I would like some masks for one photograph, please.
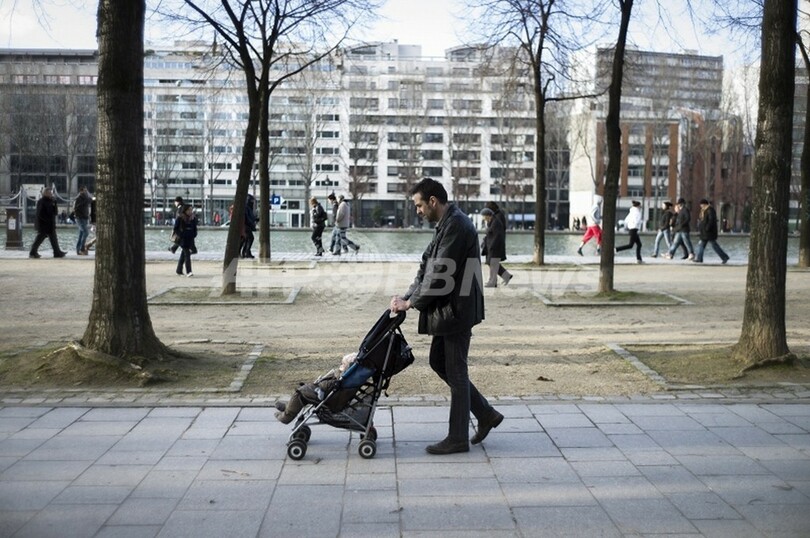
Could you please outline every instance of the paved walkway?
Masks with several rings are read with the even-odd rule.
[[[707,536],[730,537],[807,537],[810,531],[810,404],[742,404],[701,402],[693,403],[550,403],[499,405],[506,418],[482,445],[465,454],[429,456],[423,446],[444,436],[448,409],[443,406],[382,406],[377,413],[378,445],[376,458],[366,460],[357,455],[358,435],[326,426],[315,426],[303,461],[287,459],[285,446],[290,428],[277,422],[267,407],[77,407],[13,406],[0,409],[0,536],[25,537],[359,537]]]
[[[643,397],[606,398],[553,396],[497,399],[494,403],[507,417],[483,444],[464,454],[430,456],[423,447],[445,436],[448,411],[446,397],[384,398],[374,420],[379,434],[375,459],[360,458],[358,435],[326,426],[315,426],[305,457],[299,462],[286,457],[289,428],[273,418],[274,397],[246,398],[237,393],[79,392],[62,391],[0,395],[0,537],[351,537],[444,537],[625,536],[810,537],[810,391],[802,385],[777,388],[721,391],[688,390]],[[417,256],[340,256],[341,262],[418,261]],[[308,254],[273,253],[273,262],[312,261]],[[599,263],[595,257],[546,257],[550,263]],[[0,259],[25,258],[28,252],[0,250]],[[169,252],[147,252],[148,260],[175,260]],[[221,253],[200,253],[196,259],[220,260]],[[80,264],[88,258],[67,257]],[[684,263],[651,259],[651,263]]]

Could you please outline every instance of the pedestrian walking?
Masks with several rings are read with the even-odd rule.
[[[706,199],[701,199],[699,203],[701,208],[698,221],[698,228],[700,239],[693,262],[702,263],[704,251],[707,243],[711,244],[715,252],[720,258],[723,264],[728,263],[729,257],[717,243],[718,231],[718,223],[716,211],[711,203]]]
[[[327,219],[327,215],[322,205],[318,202],[317,198],[313,197],[310,199],[311,213],[311,222],[312,232],[311,239],[316,248],[315,256],[322,256],[324,251],[322,243],[322,236]]]
[[[171,222],[174,226],[178,222],[176,220],[182,216],[185,204],[183,198],[180,196],[176,196],[174,202],[175,208],[174,215],[174,219],[172,220],[167,219],[167,223]],[[168,249],[173,253],[175,253],[179,247],[179,237],[173,233],[172,236],[172,244]]]
[[[183,276],[183,269],[185,266],[185,272],[187,277],[193,277],[191,255],[197,252],[194,239],[197,237],[197,219],[192,205],[184,205],[180,215],[176,219],[174,227],[174,232],[179,238],[178,244],[181,251],[176,270],[176,274]]]
[[[91,197],[90,214],[90,225],[88,238],[85,244],[85,252],[89,254],[89,250],[93,249],[97,241],[97,206],[95,197]]]
[[[482,254],[489,269],[489,277],[484,287],[497,287],[497,279],[500,275],[506,286],[512,278],[512,274],[504,268],[501,262],[506,260],[505,234],[506,219],[503,213],[495,202],[488,202],[487,205],[481,212],[487,224],[486,234],[483,243]]]
[[[348,252],[349,248],[353,249],[356,254],[361,247],[347,237],[347,231],[351,222],[351,210],[349,205],[344,196],[340,195],[338,199],[338,204],[335,219],[335,225],[338,231],[338,240],[332,252],[333,255],[339,255],[343,252]]]
[[[51,188],[45,188],[36,206],[35,223],[37,234],[29,252],[29,258],[41,258],[38,249],[44,240],[48,238],[52,248],[54,258],[63,258],[67,253],[61,250],[59,246],[56,231],[56,223],[58,215],[58,208]]]
[[[624,225],[629,234],[629,244],[614,248],[616,253],[632,248],[634,245],[636,248],[636,263],[640,264],[643,263],[641,255],[642,244],[640,239],[639,232],[643,225],[643,216],[641,210],[641,202],[634,200],[626,218],[625,217]]]
[[[336,247],[339,248],[339,229],[337,225],[337,219],[338,203],[336,195],[332,192],[327,197],[331,206],[330,212],[328,214],[328,222],[332,227],[332,231],[330,241],[329,251],[334,254]]]
[[[597,254],[601,252],[602,232],[601,226],[602,218],[602,209],[603,197],[595,194],[594,203],[589,213],[590,217],[590,224],[584,215],[582,219],[583,226],[586,226],[586,231],[576,252],[581,256],[584,256],[582,249],[590,240],[591,238],[595,238],[597,243]]]
[[[73,207],[73,211],[78,229],[78,235],[76,245],[76,251],[77,255],[87,255],[88,251],[86,245],[90,230],[90,221],[92,197],[88,192],[86,186],[81,186],[78,194],[74,200]]]
[[[426,447],[429,454],[448,454],[469,451],[469,443],[476,444],[482,442],[492,429],[501,424],[504,415],[495,410],[469,379],[468,368],[468,355],[473,326],[484,320],[484,301],[480,260],[480,251],[476,229],[471,221],[455,204],[448,202],[447,193],[442,184],[430,178],[424,178],[409,191],[418,215],[436,224],[433,238],[424,252],[416,277],[404,295],[392,297],[389,308],[393,312],[407,311],[413,307],[419,311],[418,333],[432,336],[429,355],[430,366],[449,387],[451,396],[448,436],[441,441]],[[477,418],[477,434],[469,441],[470,411]]]
[[[683,198],[679,198],[677,204],[675,222],[673,226],[674,238],[668,252],[665,257],[668,259],[672,259],[679,245],[684,251],[683,259],[694,258],[694,251],[690,237],[690,228],[691,214]]]
[[[675,214],[672,210],[672,203],[669,201],[663,201],[661,205],[662,212],[659,219],[658,228],[658,232],[655,239],[654,246],[654,250],[650,257],[657,258],[660,251],[659,249],[662,238],[665,242],[668,250],[671,246],[672,242],[671,235],[671,230],[675,216]]]
[[[245,204],[244,217],[244,232],[241,237],[240,253],[242,258],[255,258],[251,251],[254,240],[254,232],[256,228],[257,219],[256,215],[255,198],[252,194],[248,194]]]

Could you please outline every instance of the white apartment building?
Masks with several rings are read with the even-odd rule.
[[[416,222],[407,194],[408,187],[425,175],[443,181],[452,198],[472,214],[490,199],[505,207],[517,225],[533,226],[535,167],[534,105],[529,78],[512,64],[508,49],[486,59],[477,49],[462,47],[448,50],[445,58],[423,58],[420,46],[392,42],[366,44],[344,50],[278,86],[271,99],[270,124],[271,157],[269,167],[272,192],[284,200],[280,210],[272,212],[275,225],[306,226],[309,196],[323,198],[332,191],[352,199],[356,226],[408,226]],[[180,42],[171,47],[147,49],[144,62],[145,140],[144,214],[147,223],[161,223],[170,218],[173,199],[178,195],[199,207],[206,223],[226,222],[238,175],[248,109],[243,74],[227,66],[208,43]],[[33,88],[62,100],[96,84],[97,65],[94,51],[32,51],[0,50],[0,106],[16,111],[17,124],[71,124],[71,116],[59,117],[58,107],[48,119],[31,117],[32,109],[23,104]],[[94,152],[89,150],[90,138],[79,155],[48,159],[39,143],[26,142],[0,123],[0,129],[11,133],[0,151],[0,195],[10,196],[25,185],[54,185],[62,198],[71,199],[81,184],[93,188]],[[552,182],[555,204],[551,214],[567,213],[567,181]],[[565,175],[566,160],[557,159],[557,176]],[[68,161],[81,161],[81,175],[71,171]]]

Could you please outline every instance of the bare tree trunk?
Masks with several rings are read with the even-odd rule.
[[[786,340],[785,309],[786,265],[790,186],[795,63],[795,38],[797,11],[797,0],[765,0],[762,27],[762,59],[759,85],[760,99],[759,104],[752,195],[752,228],[750,242],[745,304],[741,337],[734,350],[734,356],[747,368],[789,357],[789,351]]]
[[[544,266],[545,230],[547,217],[546,168],[545,137],[545,107],[546,101],[538,74],[536,74],[535,89],[536,115],[536,187],[535,218],[533,264]]]
[[[137,355],[152,356],[167,351],[154,333],[147,307],[145,276],[145,251],[143,213],[144,144],[143,73],[143,42],[145,0],[100,0],[98,8],[98,37],[99,43],[98,96],[97,233],[97,251],[92,305],[87,328],[81,342],[89,349],[120,357]]]
[[[798,265],[805,268],[810,267],[810,91],[808,91],[806,98],[805,124],[803,149],[801,157],[801,185],[799,201],[800,228]],[[798,43],[802,56],[807,75],[810,76],[810,57],[803,42],[799,38]]]
[[[606,120],[606,132],[608,161],[604,188],[602,249],[600,263],[600,275],[598,293],[610,293],[614,291],[614,255],[616,212],[616,205],[621,164],[621,132],[620,125],[621,91],[627,34],[634,0],[619,0],[621,9],[621,18],[619,34],[614,52],[611,81],[609,92],[608,112]]]
[[[237,276],[241,242],[241,231],[245,213],[245,204],[249,190],[253,165],[255,161],[255,145],[259,128],[259,114],[250,113],[246,130],[236,191],[234,197],[233,209],[226,242],[225,254],[223,260],[222,289],[222,295],[231,295],[236,293],[237,287]],[[250,107],[259,107],[258,93],[251,88],[248,88]]]
[[[270,91],[267,85],[267,69],[262,69],[262,75],[260,81],[260,98],[261,104],[260,108],[259,141],[260,148],[259,167],[259,178],[260,192],[257,213],[259,217],[259,258],[262,263],[269,262],[271,257],[269,210],[270,202],[269,155],[270,155],[269,126]]]

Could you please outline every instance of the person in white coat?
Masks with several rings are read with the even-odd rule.
[[[634,200],[625,220],[625,227],[629,233],[630,240],[628,244],[615,249],[617,253],[621,251],[629,249],[636,245],[636,263],[641,264],[642,262],[641,252],[642,244],[640,240],[639,232],[642,226],[643,219],[639,201]]]

